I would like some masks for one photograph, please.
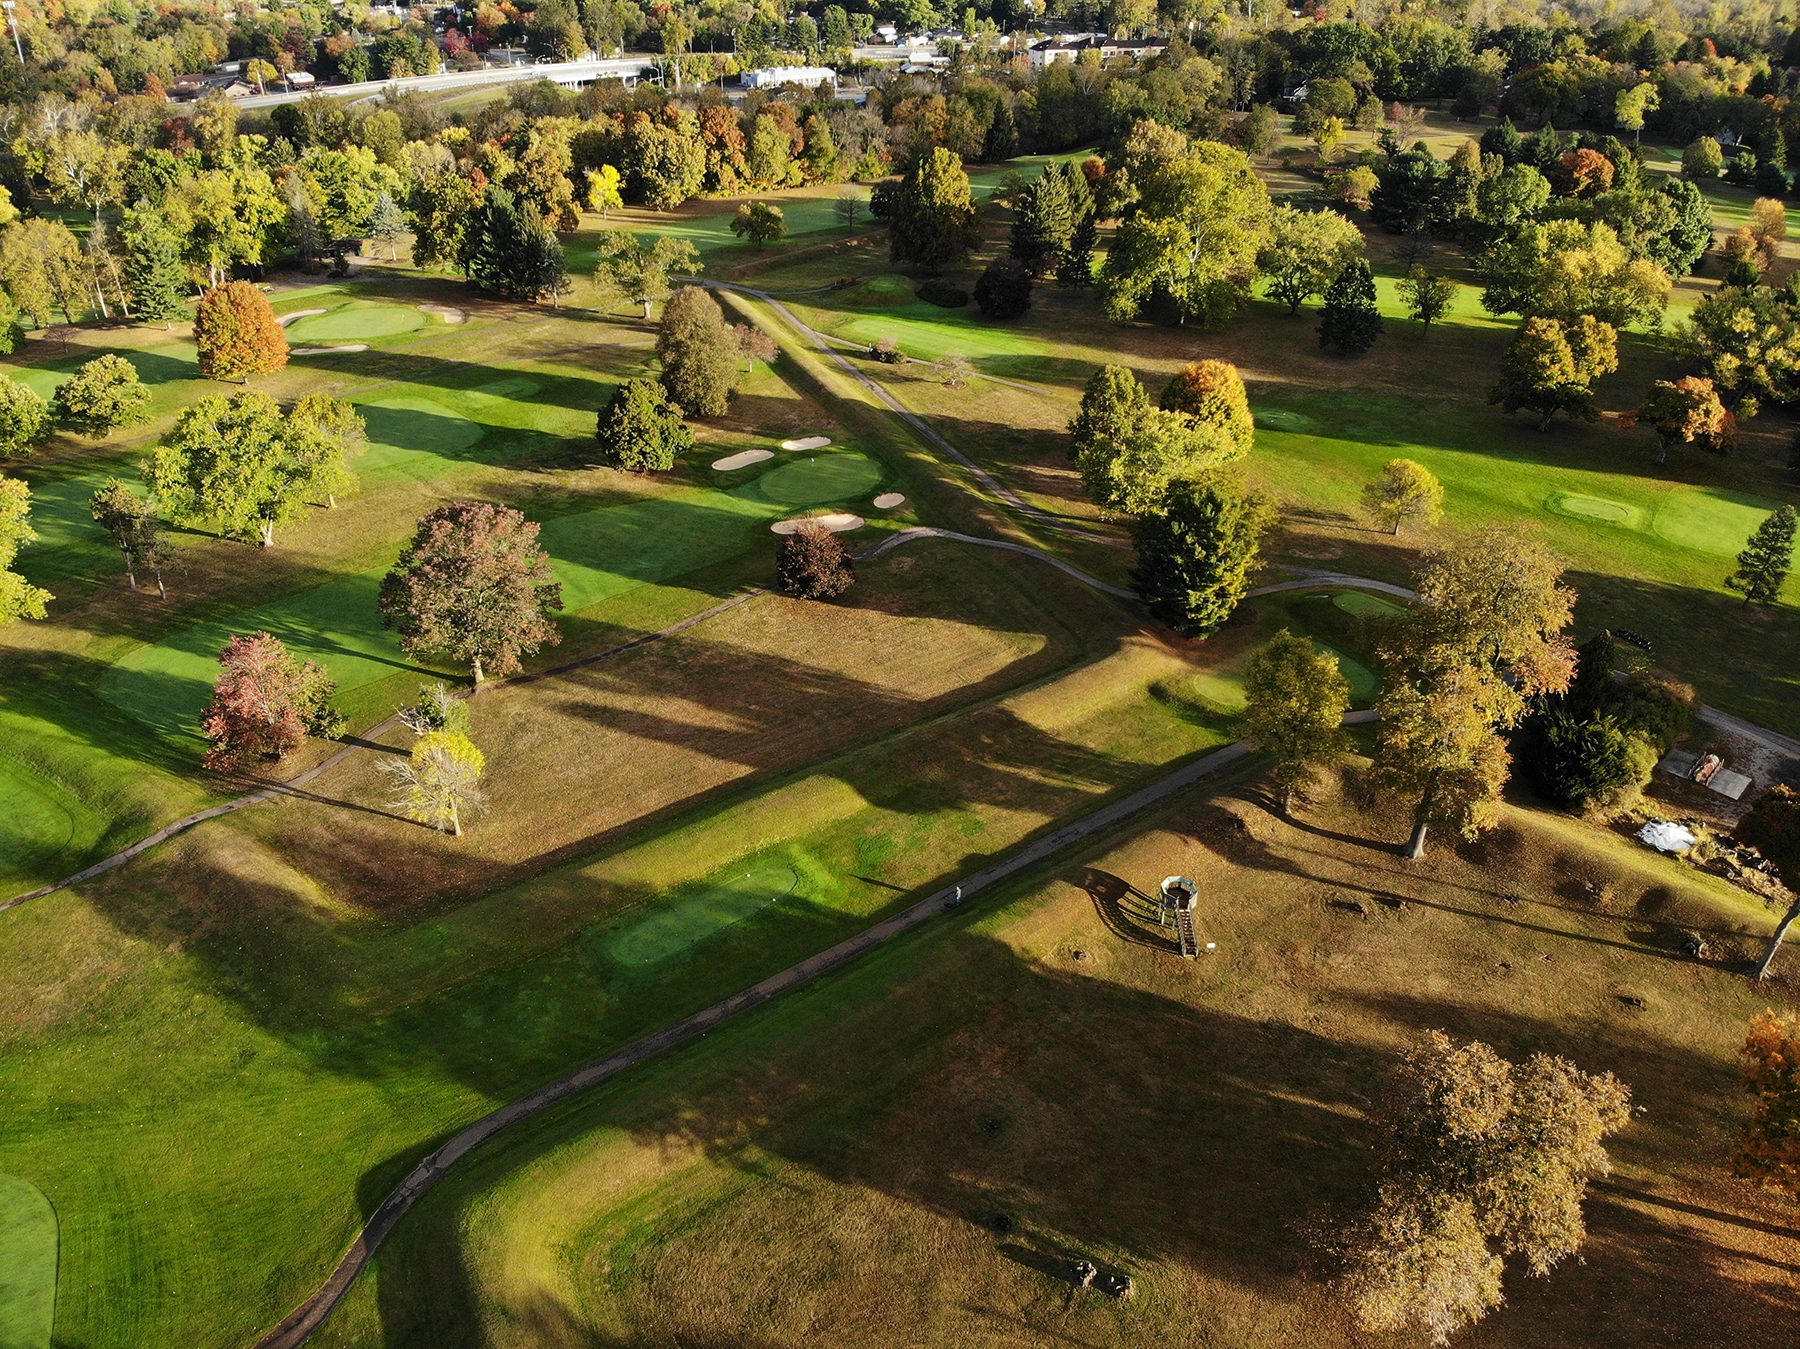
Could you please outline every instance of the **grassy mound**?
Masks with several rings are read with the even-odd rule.
[[[29,1182],[14,1176],[0,1175],[0,1344],[9,1349],[50,1349],[54,1322],[58,1260],[58,1225],[56,1213],[46,1196]]]
[[[53,870],[52,862],[77,842],[87,812],[59,787],[18,763],[0,757],[0,800],[6,803],[0,814],[0,892],[7,892],[31,878]],[[0,1344],[11,1344],[2,1334]]]

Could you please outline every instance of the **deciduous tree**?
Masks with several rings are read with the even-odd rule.
[[[1429,327],[1449,311],[1457,290],[1457,284],[1449,278],[1434,274],[1420,264],[1413,264],[1400,284],[1400,292],[1407,305],[1410,316],[1421,324],[1422,330],[1428,334]]]
[[[1659,380],[1654,382],[1639,411],[1638,418],[1656,433],[1658,446],[1657,464],[1665,464],[1671,444],[1696,445],[1720,454],[1730,446],[1732,419],[1719,398],[1713,381],[1702,377],[1687,376],[1675,381]]]
[[[1347,743],[1341,722],[1350,705],[1350,689],[1334,654],[1318,650],[1310,640],[1282,630],[1252,657],[1245,675],[1246,708],[1243,721],[1244,735],[1273,760],[1272,775],[1281,793],[1283,813],[1291,813],[1294,793],[1319,769],[1342,755]]]
[[[1745,1090],[1756,1099],[1755,1113],[1743,1132],[1733,1158],[1735,1172],[1794,1198],[1800,1198],[1800,1017],[1767,1010],[1752,1017],[1742,1051],[1745,1061]]]
[[[1280,203],[1273,207],[1269,240],[1258,256],[1258,266],[1265,280],[1268,296],[1288,305],[1290,315],[1296,314],[1304,301],[1322,294],[1345,266],[1364,255],[1363,235],[1351,221],[1333,210],[1305,211]]]
[[[596,433],[600,463],[629,472],[663,471],[673,467],[679,455],[693,448],[693,435],[682,419],[682,408],[670,402],[663,387],[653,380],[635,379],[622,382],[599,414]]]
[[[1515,1064],[1480,1042],[1455,1043],[1441,1031],[1431,1031],[1409,1051],[1377,1110],[1377,1166],[1365,1211],[1332,1243],[1345,1271],[1338,1285],[1363,1326],[1371,1331],[1424,1330],[1436,1345],[1501,1303],[1502,1261],[1521,1254],[1529,1271],[1540,1276],[1580,1249],[1586,1234],[1582,1208],[1590,1178],[1611,1169],[1604,1142],[1629,1122],[1629,1091],[1609,1073],[1587,1074],[1565,1059],[1540,1053]]]
[[[854,564],[841,538],[817,522],[802,522],[792,533],[783,538],[777,555],[777,587],[785,594],[808,599],[832,599],[843,593],[854,581]]]
[[[416,657],[445,656],[468,665],[477,685],[489,674],[506,675],[541,646],[561,641],[550,613],[562,606],[560,584],[555,581],[549,558],[538,543],[539,527],[511,508],[483,502],[456,502],[437,508],[422,519],[411,542],[382,583],[378,602],[384,626],[398,631],[403,649]]]
[[[248,761],[285,759],[302,745],[309,734],[329,736],[341,733],[342,721],[329,706],[336,687],[319,665],[293,656],[281,641],[264,631],[247,636],[233,637],[219,655],[220,670],[212,700],[202,714],[201,728],[209,743],[204,765],[215,772],[233,772]]]
[[[1230,482],[1186,480],[1171,483],[1155,509],[1137,518],[1132,529],[1139,557],[1133,584],[1149,609],[1185,637],[1206,637],[1217,631],[1230,617],[1248,590],[1269,516],[1263,505]]]
[[[31,584],[12,567],[19,550],[36,539],[37,535],[30,525],[30,490],[23,480],[0,476],[0,629],[20,619],[44,619],[51,596],[49,591]]]
[[[699,287],[686,287],[676,293],[665,308],[656,349],[662,363],[661,382],[672,400],[690,414],[707,417],[723,415],[738,380],[736,342],[715,299]]]
[[[1725,581],[1726,587],[1743,595],[1745,603],[1773,604],[1778,601],[1792,564],[1796,532],[1796,511],[1792,505],[1784,505],[1763,520],[1738,556],[1736,569]]]
[[[166,588],[163,583],[163,568],[167,559],[166,545],[161,532],[161,522],[152,504],[138,496],[117,479],[110,479],[90,497],[90,512],[94,520],[111,538],[120,551],[129,585],[135,591],[138,587],[137,573],[140,568],[148,568],[156,578],[159,591],[166,599]]]
[[[479,784],[486,765],[485,755],[462,730],[438,729],[421,734],[407,759],[385,759],[380,766],[394,781],[397,792],[392,805],[417,823],[461,837],[464,816],[486,803]]]
[[[766,202],[745,202],[737,208],[731,223],[732,234],[748,240],[761,250],[769,242],[779,241],[787,235],[785,216],[781,208]]]
[[[1441,518],[1444,489],[1436,476],[1416,461],[1402,458],[1388,461],[1379,478],[1365,487],[1362,496],[1365,507],[1391,528],[1391,533],[1397,536],[1404,524],[1413,523],[1425,528],[1433,525]]]
[[[0,459],[29,457],[51,431],[53,418],[49,404],[34,390],[0,373]]]
[[[699,254],[691,243],[664,235],[647,244],[632,232],[608,231],[601,234],[598,241],[599,262],[593,278],[604,302],[622,300],[642,307],[644,320],[650,319],[652,305],[669,298],[673,276],[693,273],[699,270]]]
[[[1770,862],[1793,897],[1793,901],[1777,926],[1758,966],[1757,978],[1764,978],[1793,923],[1800,918],[1800,794],[1786,784],[1777,784],[1759,797],[1752,809],[1739,823],[1734,832],[1737,840],[1755,848]]]
[[[1558,410],[1589,421],[1596,418],[1592,386],[1596,379],[1617,369],[1617,333],[1611,326],[1588,315],[1570,322],[1549,318],[1527,318],[1504,354],[1500,379],[1487,398],[1509,413],[1525,408],[1539,415],[1539,432],[1547,431]]]
[[[231,281],[205,292],[199,300],[194,329],[200,372],[209,379],[246,381],[253,376],[269,374],[286,366],[290,350],[284,331],[264,294],[249,281]]]
[[[153,496],[177,522],[212,522],[228,535],[257,541],[263,547],[271,545],[276,525],[299,514],[304,508],[309,476],[297,450],[297,439],[278,402],[259,391],[203,398],[184,411],[143,467],[143,477]]]
[[[105,354],[83,364],[56,391],[54,407],[57,419],[64,425],[91,435],[105,435],[120,427],[140,424],[149,418],[150,391],[143,384],[134,366],[124,358],[115,354]]]
[[[1246,387],[1237,367],[1227,361],[1205,359],[1185,365],[1172,376],[1162,395],[1160,405],[1163,409],[1183,413],[1223,433],[1233,449],[1232,458],[1248,454],[1254,445],[1254,419],[1249,407]]]
[[[286,430],[289,455],[297,481],[297,491],[309,497],[322,497],[328,509],[336,509],[336,495],[354,481],[349,462],[366,448],[368,441],[365,421],[349,401],[319,393],[301,398],[289,411]]]

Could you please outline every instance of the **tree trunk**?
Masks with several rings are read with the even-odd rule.
[[[484,677],[481,658],[478,654],[471,660],[473,684],[478,686],[482,683]]]
[[[159,591],[159,597],[166,600],[167,594],[161,570],[158,568],[156,572],[156,579]]]
[[[1391,532],[1394,537],[1398,537],[1401,527],[1401,517],[1397,513],[1394,518],[1393,524]]]
[[[273,519],[265,519],[259,522],[260,546],[265,548],[271,546],[273,541],[274,523]]]
[[[1553,409],[1543,417],[1537,429],[1540,434],[1548,431],[1555,415],[1555,410]]]
[[[1283,815],[1291,818],[1295,789],[1291,783],[1283,786],[1281,807]]]
[[[1658,436],[1658,453],[1655,463],[1662,466],[1666,461],[1668,452],[1668,444],[1666,438]]]
[[[651,316],[652,302],[646,298],[643,302],[643,317],[646,322],[650,320]]]
[[[1416,821],[1412,832],[1403,855],[1409,860],[1415,860],[1423,855],[1429,825],[1425,819],[1421,818]]]
[[[453,803],[450,808],[451,830],[453,836],[460,837],[462,833],[459,808]]]
[[[138,584],[133,567],[128,564],[126,570],[129,586],[135,592],[138,588]]]
[[[327,508],[331,510],[336,510],[335,492],[327,492]]]
[[[1757,968],[1756,977],[1759,981],[1766,977],[1775,956],[1782,945],[1789,929],[1800,917],[1800,895],[1796,897],[1775,929],[1768,946]]]

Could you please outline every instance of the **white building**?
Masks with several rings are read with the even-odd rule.
[[[779,67],[742,72],[741,81],[746,89],[776,88],[786,85],[795,85],[808,88],[835,87],[837,76],[832,68],[806,66],[802,67]]]
[[[1087,51],[1097,51],[1103,63],[1119,58],[1135,60],[1167,50],[1167,42],[1157,39],[1116,39],[1096,34],[1050,38],[1031,45],[1028,55],[1034,69],[1039,69],[1061,62],[1073,62]]]

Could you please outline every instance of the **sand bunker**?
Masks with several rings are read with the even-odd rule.
[[[834,533],[851,531],[862,527],[866,523],[862,517],[849,513],[839,512],[815,516],[794,518],[776,522],[770,526],[772,532],[782,535],[794,534],[802,523],[815,523]]]
[[[904,504],[906,500],[905,495],[897,492],[888,492],[875,497],[872,504],[878,509],[889,510],[896,508]]]
[[[831,444],[829,437],[820,435],[782,441],[781,448],[787,451],[802,451],[823,448]]]
[[[357,343],[337,346],[321,347],[320,346],[292,348],[289,355],[300,357],[339,353],[350,353],[368,351],[368,345],[364,343]]]
[[[446,323],[457,324],[466,321],[467,316],[465,311],[456,307],[431,303],[421,303],[418,307],[425,312],[436,316]]]
[[[329,311],[324,308],[312,308],[292,312],[278,317],[278,322],[284,327],[301,319],[325,314]]]
[[[723,472],[728,472],[773,458],[774,452],[764,449],[753,449],[740,452],[718,459],[711,464],[712,469]]]

